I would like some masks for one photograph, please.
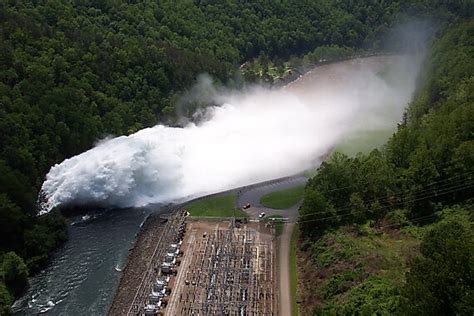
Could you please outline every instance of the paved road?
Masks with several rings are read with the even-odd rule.
[[[292,308],[291,299],[290,272],[290,266],[289,262],[290,256],[290,250],[291,238],[294,226],[294,223],[288,223],[284,225],[284,229],[282,234],[279,238],[279,253],[278,251],[279,259],[279,272],[280,294],[279,307],[280,315],[292,315],[291,306]]]
[[[242,208],[245,204],[250,203],[251,207],[245,211],[253,218],[258,218],[258,216],[262,211],[266,213],[267,216],[272,215],[279,215],[293,219],[297,218],[300,204],[299,203],[288,209],[273,209],[265,207],[260,204],[260,197],[269,193],[303,185],[307,182],[308,178],[300,175],[286,178],[279,181],[259,184],[253,186],[248,188],[242,188],[236,202],[238,207]]]
[[[254,219],[263,211],[267,216],[274,215],[279,215],[290,219],[290,223],[285,223],[282,235],[278,237],[278,270],[279,290],[280,296],[278,301],[279,307],[279,315],[287,316],[291,316],[291,296],[290,279],[289,262],[291,237],[294,225],[294,221],[298,216],[298,212],[301,202],[287,209],[273,209],[265,207],[260,204],[260,198],[264,195],[269,193],[286,189],[306,184],[308,178],[302,175],[288,177],[247,186],[215,194],[218,195],[228,194],[230,192],[237,192],[237,197],[236,204],[240,209],[249,202],[252,206],[244,211]]]
[[[248,188],[243,188],[238,191],[237,206],[241,208],[246,204],[250,203],[251,207],[245,211],[253,218],[258,218],[259,213],[263,211],[268,215],[279,215],[290,218],[290,223],[285,223],[282,235],[278,237],[278,269],[279,291],[280,295],[279,302],[279,315],[291,316],[291,304],[292,300],[291,296],[290,277],[290,267],[289,263],[291,238],[294,226],[293,220],[297,219],[299,209],[301,202],[287,209],[278,210],[265,207],[260,204],[260,198],[264,195],[273,192],[298,186],[303,185],[307,182],[308,178],[301,176],[294,176],[271,182],[254,185]]]

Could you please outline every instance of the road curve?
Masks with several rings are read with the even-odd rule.
[[[241,208],[248,203],[250,203],[251,207],[244,211],[253,218],[258,218],[258,216],[262,211],[268,215],[280,215],[287,218],[296,219],[298,215],[299,203],[287,209],[274,209],[263,206],[260,202],[261,197],[269,193],[286,189],[306,184],[308,178],[302,175],[298,175],[294,176],[254,185],[250,187],[244,187],[237,191],[238,194],[236,203],[239,208]]]

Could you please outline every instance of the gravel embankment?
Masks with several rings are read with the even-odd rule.
[[[113,301],[107,315],[126,315],[130,309],[133,299],[151,260],[156,244],[160,237],[160,232],[164,224],[159,214],[152,214],[146,221],[138,235],[133,247],[130,251],[126,265],[124,269],[117,289]]]

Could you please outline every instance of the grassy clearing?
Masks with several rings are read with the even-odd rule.
[[[281,235],[283,231],[284,225],[284,224],[280,219],[284,218],[280,215],[272,215],[268,217],[266,217],[265,221],[271,221],[272,219],[276,219],[274,220],[275,224],[275,233],[277,237]]]
[[[191,216],[210,217],[230,217],[234,216],[239,217],[246,217],[247,215],[235,206],[236,194],[234,193],[229,193],[231,194],[213,196],[201,199],[193,202],[187,206],[187,210],[190,212]]]
[[[304,194],[304,185],[295,187],[283,190],[272,192],[261,197],[260,202],[263,206],[275,209],[285,209],[291,207],[297,203],[303,198]]]
[[[334,150],[333,152],[337,151],[345,154],[349,156],[354,156],[360,152],[367,154],[371,152],[375,148],[379,148],[389,139],[391,135],[395,132],[396,128],[387,128],[383,129],[379,129],[371,131],[364,131],[356,133],[353,133],[341,141]]]
[[[299,307],[297,303],[298,299],[298,285],[297,262],[297,253],[296,255],[297,247],[297,241],[299,237],[299,226],[296,224],[294,227],[291,238],[290,249],[290,283],[292,311],[292,316],[299,316]]]

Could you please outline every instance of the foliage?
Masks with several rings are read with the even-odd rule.
[[[263,206],[275,209],[285,209],[289,208],[293,206],[297,203],[302,200],[304,192],[304,186],[295,187],[278,191],[272,192],[265,195],[260,198],[260,202]]]
[[[23,290],[27,283],[28,271],[27,267],[22,258],[13,252],[7,252],[1,259],[2,264],[0,272],[1,279],[9,289],[11,293],[12,297],[18,296]]]
[[[387,214],[386,219],[393,225],[397,227],[401,227],[406,226],[410,224],[410,222],[408,218],[408,211],[404,209],[396,209]]]
[[[317,268],[325,268],[333,265],[338,262],[342,261],[353,262],[353,259],[356,253],[355,244],[353,240],[349,238],[344,234],[336,233],[328,233],[322,238],[315,242],[312,246],[311,251],[313,255],[313,260]]]
[[[343,304],[336,301],[324,306],[324,308],[316,309],[315,314],[320,315],[392,315],[397,311],[399,304],[399,292],[397,288],[388,278],[380,277],[370,277],[357,286],[354,287],[347,293]]]
[[[424,315],[449,314],[471,315],[474,298],[473,261],[473,216],[472,210],[474,111],[474,64],[472,60],[474,52],[474,22],[470,20],[454,25],[440,33],[425,63],[414,98],[396,132],[383,148],[351,157],[338,153],[322,164],[317,173],[308,183],[299,219],[306,251],[318,269],[316,281],[308,295],[315,296],[320,300],[315,314],[383,314]],[[415,238],[424,238],[420,248],[422,256],[417,255]]]
[[[359,275],[356,271],[345,271],[342,273],[336,274],[332,276],[321,285],[321,296],[325,299],[329,299],[338,294],[345,292],[351,285],[351,284],[361,277]]]
[[[424,225],[413,225],[403,226],[401,230],[402,231],[420,240],[424,239],[427,234],[438,224],[446,224],[454,222],[458,223],[469,229],[473,225],[474,221],[474,206],[472,202],[460,205],[454,205],[443,209],[435,213],[435,217],[431,217],[430,221],[426,221],[422,223]]]
[[[471,315],[474,311],[473,303],[474,299],[474,235],[472,230],[456,222],[438,224],[424,239],[421,245],[421,256],[416,258],[407,274],[407,282],[403,290],[403,312],[407,315],[433,314],[454,315]]]
[[[303,281],[305,290],[302,295],[305,314],[313,313],[326,315],[381,314],[392,314],[399,309],[400,289],[404,282],[404,276],[408,263],[416,252],[419,244],[418,240],[408,233],[392,234],[392,230],[385,232],[376,227],[371,227],[370,221],[361,225],[348,225],[327,231],[316,241],[312,242],[304,241],[308,244],[306,249],[302,249],[302,256],[308,264],[303,264]]]
[[[245,63],[240,68],[240,74],[245,82],[255,82],[275,84],[275,85],[287,83],[295,79],[300,75],[310,69],[319,64],[347,59],[368,54],[364,50],[358,51],[351,47],[341,47],[337,45],[325,45],[317,47],[313,50],[302,56],[293,56],[286,62],[282,62],[280,58],[273,61],[263,52],[259,57]]]
[[[12,304],[13,300],[4,282],[0,281],[0,315],[9,315],[10,313],[10,305]]]
[[[315,190],[310,190],[305,193],[305,196],[299,213],[300,225],[301,231],[307,236],[318,236],[325,228],[330,226],[332,223],[337,222],[337,216],[332,205],[328,203],[323,194]],[[319,215],[325,215],[323,217]]]
[[[0,2],[0,135],[0,254],[13,250],[35,271],[44,263],[54,247],[64,240],[65,225],[58,212],[46,220],[36,219],[36,199],[45,175],[52,165],[90,148],[97,140],[109,135],[129,134],[160,122],[173,122],[175,103],[181,92],[190,87],[199,73],[210,73],[217,81],[233,84],[239,64],[260,56],[266,56],[277,64],[277,60],[314,51],[314,59],[329,53],[333,55],[355,49],[376,50],[381,47],[381,40],[399,14],[436,15],[447,21],[472,13],[470,4],[464,2],[453,4],[438,3],[434,4],[419,0],[409,2],[393,1],[384,2],[362,1],[355,2],[295,0],[271,1],[150,1],[105,0],[101,1],[60,1],[13,0]],[[463,157],[472,152],[472,145],[459,143],[456,157]],[[455,168],[465,168],[463,163]]]
[[[52,250],[54,249],[63,242],[67,240],[66,223],[63,217],[56,214],[54,211],[53,213],[38,219],[32,227],[24,232],[24,237],[27,260],[26,262],[30,270],[34,272],[38,271],[47,261]]]
[[[425,83],[417,92],[417,97],[410,106],[398,130],[381,150],[375,149],[367,155],[361,154],[351,157],[336,152],[329,160],[321,165],[316,176],[310,180],[307,187],[300,218],[303,230],[309,236],[314,235],[314,228],[321,230],[331,226],[352,222],[362,222],[367,219],[376,220],[387,218],[400,224],[400,208],[408,219],[431,215],[436,212],[438,204],[448,205],[462,201],[470,197],[469,189],[472,185],[474,166],[472,156],[473,152],[474,90],[473,63],[467,62],[474,53],[474,40],[467,35],[474,33],[474,24],[471,20],[447,31],[436,43],[426,65]],[[305,220],[312,221],[311,225],[305,225]],[[454,66],[448,69],[446,64]],[[389,213],[398,211],[398,215]]]
[[[13,248],[17,254],[24,258],[27,258],[27,265],[31,271],[36,271],[40,268],[41,263],[45,263],[53,249],[67,239],[66,230],[66,224],[64,218],[56,211],[39,218],[34,218],[23,213],[18,206],[12,203],[5,194],[0,194],[0,230],[2,234],[2,238],[0,238],[0,254],[8,251]]]

